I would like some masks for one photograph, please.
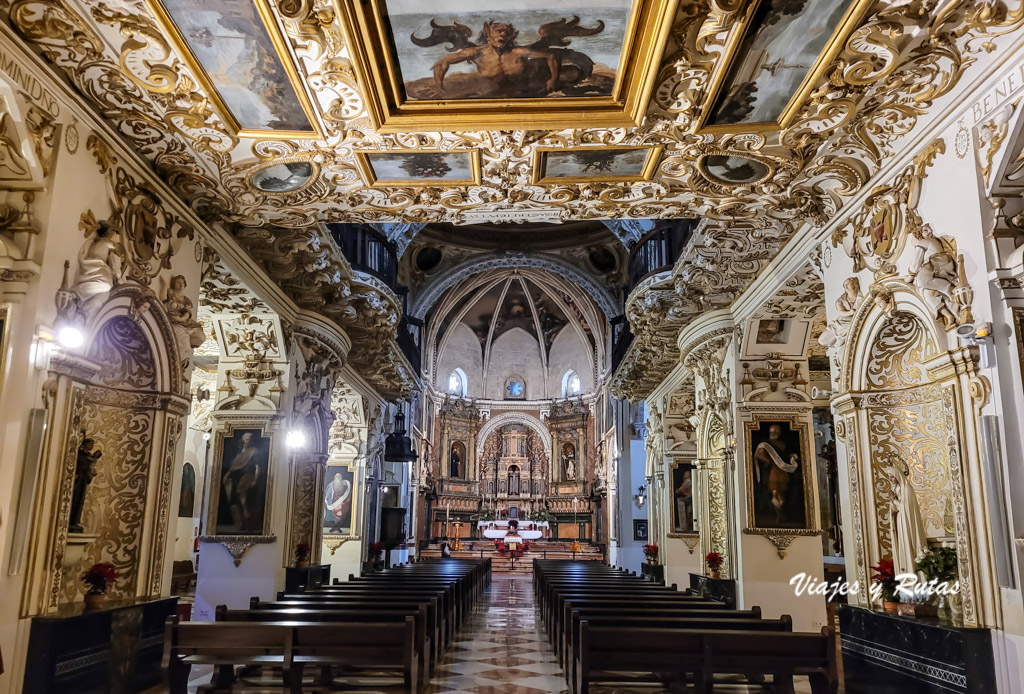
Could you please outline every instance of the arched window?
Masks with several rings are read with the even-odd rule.
[[[523,379],[517,376],[514,376],[507,379],[505,385],[505,399],[526,399],[526,394],[525,383]]]
[[[450,373],[448,380],[447,389],[450,394],[463,397],[467,395],[468,389],[468,381],[465,373],[461,368],[457,368]]]
[[[563,397],[574,397],[581,394],[582,389],[582,382],[578,373],[573,370],[569,370],[563,375],[562,385]]]

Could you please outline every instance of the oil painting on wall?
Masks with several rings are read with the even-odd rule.
[[[375,152],[357,153],[364,176],[370,185],[388,185],[392,186],[428,183],[435,186],[456,185],[469,185],[477,183],[479,179],[478,152],[462,150],[461,151],[439,152],[407,151],[399,152]]]
[[[221,114],[229,119],[233,118],[239,131],[288,132],[313,132],[308,109],[304,108],[304,96],[296,92],[288,66],[283,62],[275,46],[275,39],[282,41],[274,24],[271,34],[260,13],[269,10],[259,4],[267,0],[222,0],[212,3],[201,0],[149,0],[158,17],[162,19],[172,37],[185,48],[182,52],[197,63],[213,91],[212,97],[220,100],[228,113]]]
[[[599,148],[566,150],[554,149],[537,151],[534,174],[535,182],[551,182],[626,181],[649,180],[655,169],[662,148],[637,147]]]
[[[500,4],[500,9],[486,9],[463,0],[386,0],[384,13],[401,82],[408,100],[463,100],[583,97],[605,97],[613,95],[629,25],[633,0],[513,0]]]
[[[694,485],[693,474],[694,466],[690,463],[680,463],[672,466],[671,479],[673,494],[673,507],[672,511],[673,527],[673,532],[679,533],[695,531],[694,512],[694,500],[693,495]]]
[[[331,535],[351,535],[353,522],[354,479],[353,470],[347,465],[328,465],[326,470],[323,505],[324,513],[322,523],[322,531],[325,538]]]
[[[814,462],[805,460],[805,448],[800,431],[794,428],[789,420],[758,421],[755,428],[748,428],[748,443],[750,474],[749,478],[751,506],[750,511],[750,524],[756,528],[776,528],[809,529],[804,479],[806,465]]]
[[[762,0],[755,11],[729,67],[726,79],[714,101],[705,125],[714,126],[744,124],[777,123],[783,118],[791,101],[800,96],[801,85],[810,76],[853,3],[849,0]]]
[[[233,429],[230,436],[218,434],[222,439],[218,447],[222,452],[218,467],[219,489],[215,520],[215,535],[262,535],[265,528],[271,439],[258,428]]]

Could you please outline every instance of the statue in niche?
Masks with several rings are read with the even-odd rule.
[[[890,502],[887,510],[890,524],[893,562],[896,575],[903,573],[916,574],[916,564],[928,548],[927,537],[915,492],[909,478],[909,469],[905,463],[887,465],[883,470],[890,483]]]
[[[450,477],[455,478],[463,478],[463,472],[464,446],[459,442],[452,443],[450,454]]]
[[[202,325],[194,318],[194,306],[192,300],[184,293],[188,283],[183,275],[176,275],[171,277],[163,302],[172,328],[179,354],[183,361],[183,368],[187,369],[190,363],[193,350],[201,345],[206,338]]]
[[[503,480],[499,480],[499,493],[502,494],[506,494],[507,491],[506,480],[502,479]]]
[[[859,279],[855,277],[849,277],[843,283],[844,293],[837,299],[835,304],[837,316],[819,338],[819,343],[827,347],[831,347],[838,352],[845,344],[846,340],[855,311],[860,300],[861,290]]]
[[[83,438],[77,453],[76,463],[68,530],[72,533],[83,533],[84,529],[80,522],[83,511],[86,492],[89,485],[96,476],[96,463],[102,455],[101,451],[95,449],[95,441],[90,438],[84,438],[84,432],[82,432]]]
[[[568,480],[575,480],[576,476],[576,453],[575,446],[571,443],[565,443],[562,447],[562,457],[563,479]]]
[[[73,289],[80,303],[82,310],[89,312],[95,306],[102,303],[120,280],[123,272],[123,262],[119,245],[120,233],[105,222],[96,222],[90,213],[84,216],[80,225],[88,231],[94,231],[93,236],[82,247],[79,253],[79,270]]]
[[[957,261],[950,249],[939,239],[935,237],[930,225],[924,224],[920,229],[920,235],[916,237],[913,243],[915,251],[906,280],[917,288],[936,319],[948,330],[957,324],[957,304],[954,298],[954,292],[959,280]]]

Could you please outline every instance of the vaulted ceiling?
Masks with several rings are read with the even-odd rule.
[[[674,285],[656,299],[678,320],[731,302],[801,226],[826,222],[866,183],[935,100],[953,91],[966,69],[1001,36],[1024,23],[1024,10],[1001,1],[937,3],[933,0],[602,0],[584,3],[524,0],[516,11],[478,11],[453,0],[218,0],[3,0],[13,28],[59,70],[205,220],[225,226],[301,304],[315,308],[346,269],[324,249],[332,243],[318,226],[329,221],[401,223],[407,238],[426,223],[551,222],[604,219],[705,218],[703,233],[695,234]],[[641,372],[662,349],[655,340]],[[634,330],[650,319],[633,309]]]

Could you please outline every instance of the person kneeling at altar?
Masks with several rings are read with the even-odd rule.
[[[441,554],[442,558],[452,558],[452,553],[449,545],[447,542],[443,542],[441,548]]]

